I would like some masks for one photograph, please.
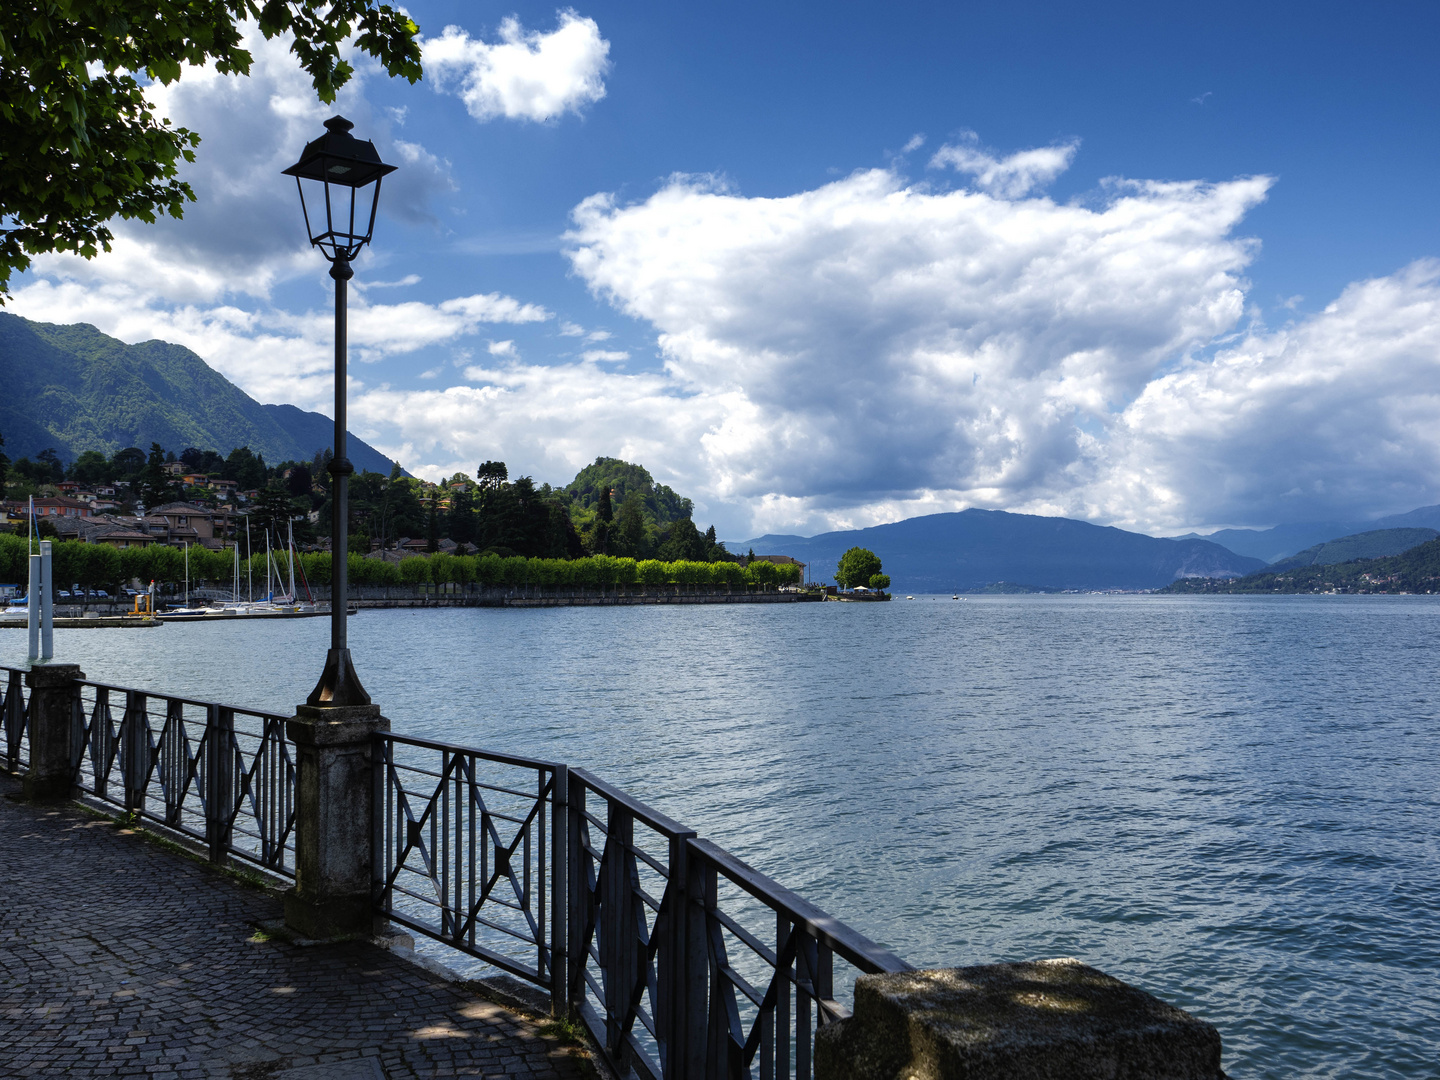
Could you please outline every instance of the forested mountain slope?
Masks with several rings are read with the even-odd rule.
[[[261,405],[208,366],[200,356],[181,346],[156,340],[130,345],[108,336],[88,324],[61,325],[35,322],[0,312],[0,428],[9,458],[33,457],[47,448],[55,449],[62,461],[72,461],[83,451],[96,450],[109,457],[126,446],[147,449],[153,441],[177,451],[189,446],[218,451],[222,456],[244,445],[269,461],[308,460],[331,444],[332,420],[288,405]],[[348,453],[356,468],[390,474],[393,462],[352,434]]]

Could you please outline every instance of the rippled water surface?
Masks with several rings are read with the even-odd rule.
[[[397,731],[582,764],[698,830],[920,966],[1073,955],[1152,991],[1219,1025],[1228,1072],[1237,1077],[1431,1077],[1440,1075],[1440,743],[1436,683],[1440,598],[1025,597],[784,606],[364,612],[349,623],[358,670]],[[57,659],[78,661],[91,678],[282,711],[304,698],[319,672],[329,623],[170,625],[154,631],[56,631]],[[24,631],[0,630],[0,663],[23,660]]]

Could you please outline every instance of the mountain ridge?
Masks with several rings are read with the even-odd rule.
[[[808,538],[771,533],[735,544],[732,551],[790,555],[809,564],[812,579],[828,578],[843,551],[852,546],[866,547],[879,554],[896,590],[926,592],[974,591],[1002,581],[1047,589],[1157,589],[1183,577],[1240,577],[1263,568],[1263,561],[1235,553],[1209,540],[1156,538],[1077,520],[975,509],[923,516],[857,530],[840,530]]]
[[[189,349],[159,339],[130,345],[102,333],[92,325],[40,323],[0,311],[0,387],[0,428],[9,458],[31,457],[50,447],[66,462],[91,449],[110,455],[132,445],[146,450],[153,441],[177,453],[190,446],[225,453],[244,445],[274,464],[286,460],[306,461],[332,444],[333,420],[291,405],[260,404]],[[351,432],[347,450],[357,469],[389,473],[394,462]]]

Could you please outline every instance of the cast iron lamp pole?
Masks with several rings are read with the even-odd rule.
[[[283,172],[296,178],[310,241],[331,262],[330,275],[335,283],[335,392],[333,457],[327,469],[332,475],[331,586],[331,642],[322,674],[306,705],[328,707],[367,705],[371,703],[354,670],[347,639],[348,581],[348,477],[355,471],[347,456],[347,316],[348,282],[353,276],[352,262],[372,236],[382,178],[396,168],[381,161],[372,142],[358,140],[349,134],[354,125],[338,115],[325,122],[326,134],[307,144],[298,163]],[[324,228],[321,232],[318,211],[315,225],[311,224],[304,179],[322,185],[324,198]],[[373,182],[368,214],[360,207],[361,232],[357,226],[357,195]]]

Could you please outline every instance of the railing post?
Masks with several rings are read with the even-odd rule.
[[[683,1070],[675,1073],[675,1077],[698,1078],[706,1075],[708,1054],[710,973],[708,956],[707,903],[713,903],[713,896],[707,896],[706,868],[702,858],[696,858],[692,840],[687,840],[685,902],[682,914],[684,996],[682,1000],[683,1016],[678,1019],[685,1028]]]
[[[589,957],[582,940],[589,913],[590,897],[589,893],[588,856],[583,843],[585,831],[586,789],[582,778],[572,774],[569,779],[567,858],[569,863],[567,882],[569,897],[568,933],[569,945],[567,958],[570,968],[568,973],[567,1004],[569,1018],[578,1020],[585,995],[584,971]]]
[[[13,772],[18,768],[19,749],[26,721],[26,705],[23,692],[23,675],[22,671],[11,669],[9,673],[7,689],[4,700],[3,718],[4,728],[4,750],[7,768]]]
[[[207,707],[206,758],[205,762],[206,790],[206,834],[210,861],[221,864],[225,861],[231,841],[233,814],[235,809],[234,786],[234,769],[235,755],[233,750],[234,710],[212,704]]]
[[[561,764],[554,769],[552,780],[550,860],[551,864],[550,921],[550,970],[551,1014],[558,1018],[568,1017],[569,939],[567,914],[571,906],[567,879],[570,865],[568,846],[570,831],[568,807],[569,803],[569,781],[568,766]]]
[[[327,706],[301,705],[286,725],[286,735],[297,747],[295,822],[296,885],[285,893],[285,920],[288,927],[307,938],[322,939],[373,933],[372,882],[373,823],[375,819],[372,736],[390,728],[377,705]]]
[[[600,956],[602,968],[605,973],[606,1045],[622,1072],[628,1069],[630,1054],[622,1024],[635,982],[635,954],[638,944],[634,939],[633,905],[635,900],[628,873],[630,847],[633,843],[633,814],[615,800],[608,800],[608,806],[604,874],[602,889]]]
[[[687,889],[687,842],[692,833],[669,837],[669,872],[668,895],[669,907],[660,914],[665,919],[664,933],[657,944],[657,982],[661,996],[657,1003],[656,1028],[663,1041],[661,1065],[665,1080],[680,1080],[685,1074],[683,1067],[686,1057],[686,984],[685,980]]]
[[[143,808],[151,763],[145,694],[127,690],[125,712],[122,719],[121,734],[121,755],[123,762],[124,804],[127,812],[136,812]]]
[[[23,781],[23,792],[26,799],[41,801],[70,798],[73,786],[72,742],[74,737],[73,711],[75,698],[79,690],[78,681],[85,677],[76,664],[47,664],[31,667],[24,677],[30,691],[29,714],[29,766]]]

